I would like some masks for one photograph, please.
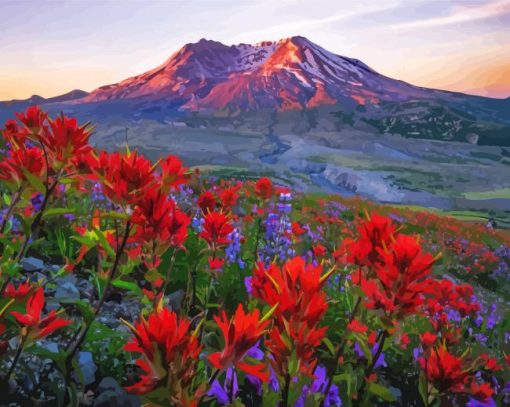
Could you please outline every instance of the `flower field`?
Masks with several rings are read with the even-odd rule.
[[[247,180],[217,179],[186,168],[177,156],[168,156],[154,163],[134,151],[114,152],[98,151],[89,142],[93,127],[62,115],[52,119],[34,106],[5,123],[0,141],[0,405],[41,405],[256,406],[492,406],[510,404],[510,233],[424,211],[379,205],[356,198],[306,195],[275,184],[266,177]],[[117,398],[105,396],[105,380],[118,385]]]

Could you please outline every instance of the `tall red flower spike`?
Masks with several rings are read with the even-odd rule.
[[[165,389],[165,395],[174,403],[178,405],[188,405],[183,403],[190,398],[189,392],[196,370],[201,347],[196,336],[190,332],[190,321],[180,318],[171,309],[158,307],[147,319],[142,318],[133,325],[127,324],[135,336],[125,346],[125,351],[140,353],[144,357],[136,362],[142,371],[139,382],[126,388],[127,391],[137,394],[147,394],[160,387]]]
[[[229,216],[222,212],[210,212],[205,215],[204,220],[205,218],[204,228],[200,235],[208,244],[213,250],[230,243],[228,236],[234,229],[230,222]]]
[[[224,336],[225,344],[223,351],[214,353],[209,356],[209,360],[212,365],[218,369],[224,370],[230,367],[236,367],[248,374],[255,376],[264,381],[269,380],[269,374],[263,362],[253,364],[243,361],[249,350],[256,345],[266,332],[269,321],[260,319],[260,314],[258,308],[251,312],[245,313],[241,304],[239,304],[234,316],[229,320],[223,310],[221,316],[214,316],[214,319],[220,328]]]
[[[274,190],[273,185],[270,179],[266,177],[262,177],[256,182],[255,187],[255,191],[256,195],[260,197],[261,199],[266,200],[272,197]]]

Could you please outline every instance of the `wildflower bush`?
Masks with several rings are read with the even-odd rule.
[[[510,255],[508,234],[428,213],[379,206],[357,199],[306,196],[275,185],[267,177],[249,181],[217,180],[186,169],[177,156],[167,156],[154,163],[135,151],[109,152],[94,149],[89,142],[92,128],[64,115],[52,118],[35,106],[4,124],[1,140],[0,184],[2,201],[0,218],[0,401],[31,405],[92,405],[90,398],[103,376],[112,376],[145,405],[158,406],[360,406],[364,405],[471,406],[500,406],[510,401],[508,291]],[[111,302],[133,301],[140,315],[118,318],[116,325],[103,316]],[[68,275],[93,287],[91,293],[65,297],[54,294]],[[80,354],[89,350],[100,368],[92,382],[85,382]],[[58,265],[36,273],[23,266],[30,256]]]

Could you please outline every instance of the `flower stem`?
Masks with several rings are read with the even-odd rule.
[[[289,373],[287,373],[285,377],[285,385],[282,392],[282,406],[284,407],[288,407],[288,401],[289,397],[290,387],[291,378]]]
[[[129,220],[127,223],[122,241],[118,247],[113,265],[108,274],[106,283],[98,303],[94,308],[94,317],[90,320],[77,331],[68,345],[66,352],[66,382],[68,383],[70,379],[72,360],[74,356],[81,346],[95,318],[99,313],[107,297],[108,289],[113,278],[114,278],[119,266],[121,257],[128,239],[131,228]]]
[[[324,398],[321,402],[320,406],[323,407],[327,396],[333,383],[333,377],[336,373],[339,359],[342,355],[346,344],[347,328],[341,338],[340,344],[338,348],[334,358],[332,362],[328,367],[327,371],[327,378],[328,382],[325,389],[324,394]],[[355,316],[358,311],[361,301],[361,295],[357,300],[349,318],[349,324],[353,320]]]
[[[378,342],[379,345],[376,353],[372,359],[372,361],[369,366],[365,371],[364,380],[358,392],[358,396],[355,405],[360,406],[363,400],[366,387],[367,381],[369,377],[372,373],[379,358],[382,353],[384,345],[386,340],[389,336],[388,331],[384,330]]]

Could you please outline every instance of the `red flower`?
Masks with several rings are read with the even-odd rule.
[[[41,313],[45,302],[43,289],[39,288],[29,299],[26,306],[26,314],[22,314],[13,310],[11,313],[16,319],[18,323],[28,328],[30,336],[36,339],[42,339],[56,330],[62,327],[69,325],[72,321],[59,318],[57,314],[53,309],[46,317],[41,319]]]
[[[103,185],[103,189],[106,195],[114,202],[121,205],[136,204],[155,183],[154,172],[154,168],[150,162],[142,156],[139,156],[137,152],[124,155],[118,152],[110,154],[102,151],[95,163],[91,163],[93,174],[97,176]]]
[[[229,217],[222,212],[208,212],[205,216],[204,230],[198,235],[201,237],[209,244],[213,251],[217,248],[226,245],[230,243],[228,236],[234,229],[232,225],[229,222]]]
[[[354,319],[347,325],[347,329],[348,329],[354,332],[363,333],[368,331],[368,327],[362,323],[355,319]]]
[[[33,288],[31,284],[27,282],[23,282],[25,283],[20,283],[17,288],[11,283],[8,284],[4,292],[4,295],[9,298],[20,299],[22,299],[26,297],[31,292]]]
[[[88,142],[92,132],[88,128],[88,124],[79,127],[76,119],[67,117],[63,114],[50,122],[50,126],[49,130],[42,133],[41,140],[48,152],[50,162],[56,167],[65,165],[72,159],[77,156],[90,153],[92,149]]]
[[[429,332],[427,332],[420,336],[420,338],[422,343],[425,347],[429,347],[433,345],[435,342],[438,336]]]
[[[315,257],[320,258],[325,256],[327,252],[327,249],[321,244],[319,243],[315,245],[312,249]]]
[[[198,205],[201,209],[204,214],[206,214],[215,210],[217,204],[216,200],[214,196],[211,192],[206,191],[201,194],[198,198],[197,203]]]
[[[223,266],[225,262],[225,260],[226,259],[209,257],[208,259],[209,267],[212,271],[216,271],[221,269]]]
[[[126,351],[140,353],[145,358],[137,360],[137,364],[143,371],[140,381],[132,386],[126,388],[127,391],[139,394],[144,394],[160,387],[166,387],[166,391],[172,399],[177,398],[181,399],[186,396],[195,375],[201,347],[196,336],[190,333],[190,322],[185,319],[180,319],[174,312],[167,308],[162,309],[158,307],[154,313],[150,314],[147,320],[143,318],[133,326],[126,323],[135,336],[124,347]]]
[[[359,237],[356,241],[349,238],[344,240],[338,249],[334,254],[335,257],[340,257],[345,254],[348,261],[360,266],[369,265],[375,265],[380,257],[379,249],[383,248],[390,245],[392,236],[396,233],[396,229],[390,218],[382,216],[372,212],[367,221],[364,221],[358,228]]]
[[[449,353],[445,345],[443,345],[431,350],[428,358],[422,357],[418,359],[421,367],[424,371],[428,381],[433,383],[442,392],[463,392],[468,378],[469,372],[463,368],[463,359],[457,357]]]
[[[20,186],[22,182],[26,182],[27,180],[26,174],[29,174],[39,178],[46,172],[46,165],[42,149],[35,147],[28,148],[24,146],[20,148],[15,148],[11,150],[11,156],[0,162],[0,179],[9,182],[13,182]]]
[[[236,188],[232,187],[231,188],[223,189],[225,190],[221,191],[219,196],[221,203],[223,209],[227,210],[231,208],[237,203],[238,197],[236,190]]]
[[[245,313],[241,304],[239,304],[234,316],[229,320],[223,310],[221,317],[214,316],[214,319],[223,333],[225,344],[223,351],[214,353],[209,356],[209,360],[212,365],[218,369],[223,370],[227,369],[232,366],[238,368],[246,373],[253,375],[264,381],[269,381],[269,375],[263,362],[252,364],[245,362],[244,359],[249,350],[255,346],[265,333],[270,322],[259,319],[260,315],[258,308],[249,313]]]
[[[316,363],[314,356],[315,351],[324,337],[327,328],[318,328],[317,326],[327,310],[326,294],[321,290],[332,271],[322,276],[322,266],[307,265],[301,257],[296,257],[284,263],[282,268],[272,263],[267,269],[260,262],[254,270],[251,283],[253,296],[263,301],[272,307],[277,305],[274,315],[275,325],[271,331],[269,341],[266,343],[273,356],[272,365],[279,375],[284,375],[288,373],[290,359],[294,353],[298,358],[299,370],[306,374],[313,374],[313,369]]]
[[[470,386],[470,391],[473,396],[479,400],[485,401],[486,400],[490,398],[494,392],[494,391],[489,383],[484,383],[478,384],[474,382],[472,382]]]
[[[153,188],[146,191],[145,195],[141,198],[136,207],[132,216],[132,222],[138,226],[136,232],[135,237],[140,240],[147,242],[151,242],[155,241],[161,243],[166,247],[169,244],[176,247],[182,246],[187,236],[187,227],[190,222],[189,217],[179,209],[173,200],[169,198],[160,191]]]
[[[271,198],[274,192],[273,185],[270,179],[266,177],[261,177],[256,183],[255,188],[255,192],[261,199],[266,200]]]
[[[47,114],[41,110],[38,106],[29,106],[25,112],[16,113],[17,118],[28,128],[32,130],[33,129],[38,129],[43,127],[47,118]]]
[[[187,174],[187,168],[183,167],[180,159],[176,156],[170,155],[165,158],[160,164],[161,172],[161,182],[163,191],[167,193],[171,190],[176,188],[180,185],[188,182],[189,178]]]
[[[367,297],[366,307],[371,308],[379,308],[388,311],[396,311],[398,319],[409,313],[416,312],[418,307],[423,303],[423,294],[427,289],[429,282],[425,279],[432,271],[432,266],[435,260],[430,254],[424,253],[416,237],[398,234],[390,248],[376,248],[379,255],[379,263],[374,265],[375,279],[370,281],[362,277],[361,287]]]

